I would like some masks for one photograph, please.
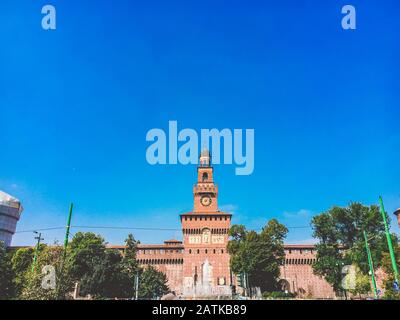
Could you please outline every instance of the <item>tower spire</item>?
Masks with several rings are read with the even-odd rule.
[[[201,167],[210,167],[211,163],[211,158],[209,150],[207,148],[203,148],[203,150],[201,152],[199,162]]]

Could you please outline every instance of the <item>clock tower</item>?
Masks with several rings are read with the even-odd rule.
[[[200,164],[197,170],[197,183],[194,187],[193,194],[194,192],[194,212],[213,212],[218,211],[217,199],[218,195],[218,189],[213,180],[213,168],[211,165],[211,158],[208,150],[202,150],[200,158]]]
[[[211,165],[211,158],[208,150],[202,150],[200,158],[199,165],[197,169],[197,182],[193,188],[194,202],[194,208],[192,212],[185,213],[180,215],[182,227],[184,251],[183,268],[183,294],[187,296],[229,295],[231,282],[229,262],[229,255],[226,249],[228,241],[228,236],[231,220],[231,214],[219,211],[218,206],[218,187],[215,185],[213,177],[213,168]]]

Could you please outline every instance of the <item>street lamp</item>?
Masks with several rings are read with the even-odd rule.
[[[32,266],[31,271],[33,272],[35,268],[37,259],[38,257],[38,253],[40,246],[40,241],[43,240],[44,240],[41,236],[42,234],[36,231],[33,231],[33,233],[39,235],[34,238],[37,239],[37,244],[35,248],[35,251]]]

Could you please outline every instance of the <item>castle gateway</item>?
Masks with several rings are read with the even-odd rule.
[[[194,208],[192,212],[184,213],[180,215],[183,238],[183,242],[176,240],[168,240],[161,244],[139,244],[137,258],[141,266],[151,265],[166,274],[170,289],[180,295],[188,298],[218,296],[227,296],[231,294],[231,285],[236,283],[236,277],[231,274],[229,263],[230,258],[226,248],[228,241],[228,232],[230,228],[232,215],[218,210],[218,187],[214,182],[213,169],[211,165],[209,151],[202,151],[200,158],[200,163],[197,169],[197,182],[193,189],[194,201]],[[297,294],[301,297],[324,298],[334,298],[334,293],[330,285],[322,278],[313,274],[312,267],[316,254],[314,245],[285,245],[286,258],[284,264],[281,268],[281,278],[280,282],[283,290]],[[122,251],[123,246],[111,246]]]

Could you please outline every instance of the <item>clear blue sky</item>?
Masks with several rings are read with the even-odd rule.
[[[192,187],[196,179],[195,166],[150,166],[145,159],[147,130],[158,127],[167,129],[168,120],[177,120],[180,128],[255,128],[255,170],[251,176],[235,176],[233,166],[216,165],[215,177],[220,189],[220,206],[234,212],[234,221],[257,229],[273,216],[289,226],[308,226],[311,216],[337,205],[345,206],[350,201],[360,201],[366,204],[376,203],[381,193],[389,212],[400,205],[400,79],[400,5],[398,1],[350,1],[357,9],[357,31],[344,31],[341,27],[341,8],[348,1],[121,1],[50,1],[57,8],[57,30],[45,32],[41,27],[41,7],[49,2],[38,1],[4,0],[0,4],[0,169],[0,189],[20,198],[26,208],[18,225],[18,231],[65,225],[69,202],[75,202],[73,225],[179,228],[178,214],[192,209]],[[158,242],[181,234],[174,231],[132,231],[144,243]],[[290,229],[287,242],[311,242],[311,229]],[[128,230],[93,230],[102,233],[110,243],[122,243]],[[13,245],[30,244],[34,242],[32,233],[15,234]],[[63,239],[63,229],[43,232],[46,243]]]

